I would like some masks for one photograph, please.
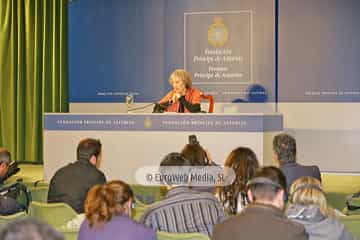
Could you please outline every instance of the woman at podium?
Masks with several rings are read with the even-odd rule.
[[[182,69],[177,69],[169,76],[169,83],[172,85],[173,89],[168,93],[158,102],[158,106],[155,106],[159,109],[167,112],[192,113],[197,113],[201,111],[200,102],[200,91],[192,86],[192,80],[190,74],[186,71]],[[155,113],[157,111],[154,109]]]

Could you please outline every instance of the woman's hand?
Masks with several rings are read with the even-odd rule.
[[[210,153],[207,149],[203,149],[205,150],[206,157],[208,161],[208,163],[209,165],[213,165],[214,163]]]
[[[174,93],[172,96],[171,101],[173,102],[177,102],[178,100],[181,96],[179,93],[175,92]]]
[[[185,95],[186,93],[186,88],[176,91],[175,89],[173,96],[172,94],[172,102],[177,102],[180,97]]]

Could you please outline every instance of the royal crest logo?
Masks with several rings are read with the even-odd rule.
[[[218,17],[215,17],[214,19],[214,23],[208,27],[208,43],[215,47],[221,47],[225,45],[228,40],[229,34],[228,28],[227,27],[223,22],[222,18]]]
[[[144,127],[147,128],[151,128],[152,126],[152,121],[150,117],[146,117],[144,120]]]

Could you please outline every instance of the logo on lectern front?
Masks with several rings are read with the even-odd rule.
[[[146,117],[144,121],[144,127],[147,128],[147,129],[152,127],[152,121],[150,117]]]

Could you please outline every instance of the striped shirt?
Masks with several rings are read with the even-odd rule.
[[[219,201],[210,193],[196,191],[183,186],[179,186],[171,189],[168,192],[165,199],[159,202],[154,204],[150,207],[146,211],[140,220],[141,223],[152,228],[157,231],[161,231],[181,233],[189,233],[198,232],[212,236],[212,230],[214,225],[223,221],[225,218],[224,210]]]

